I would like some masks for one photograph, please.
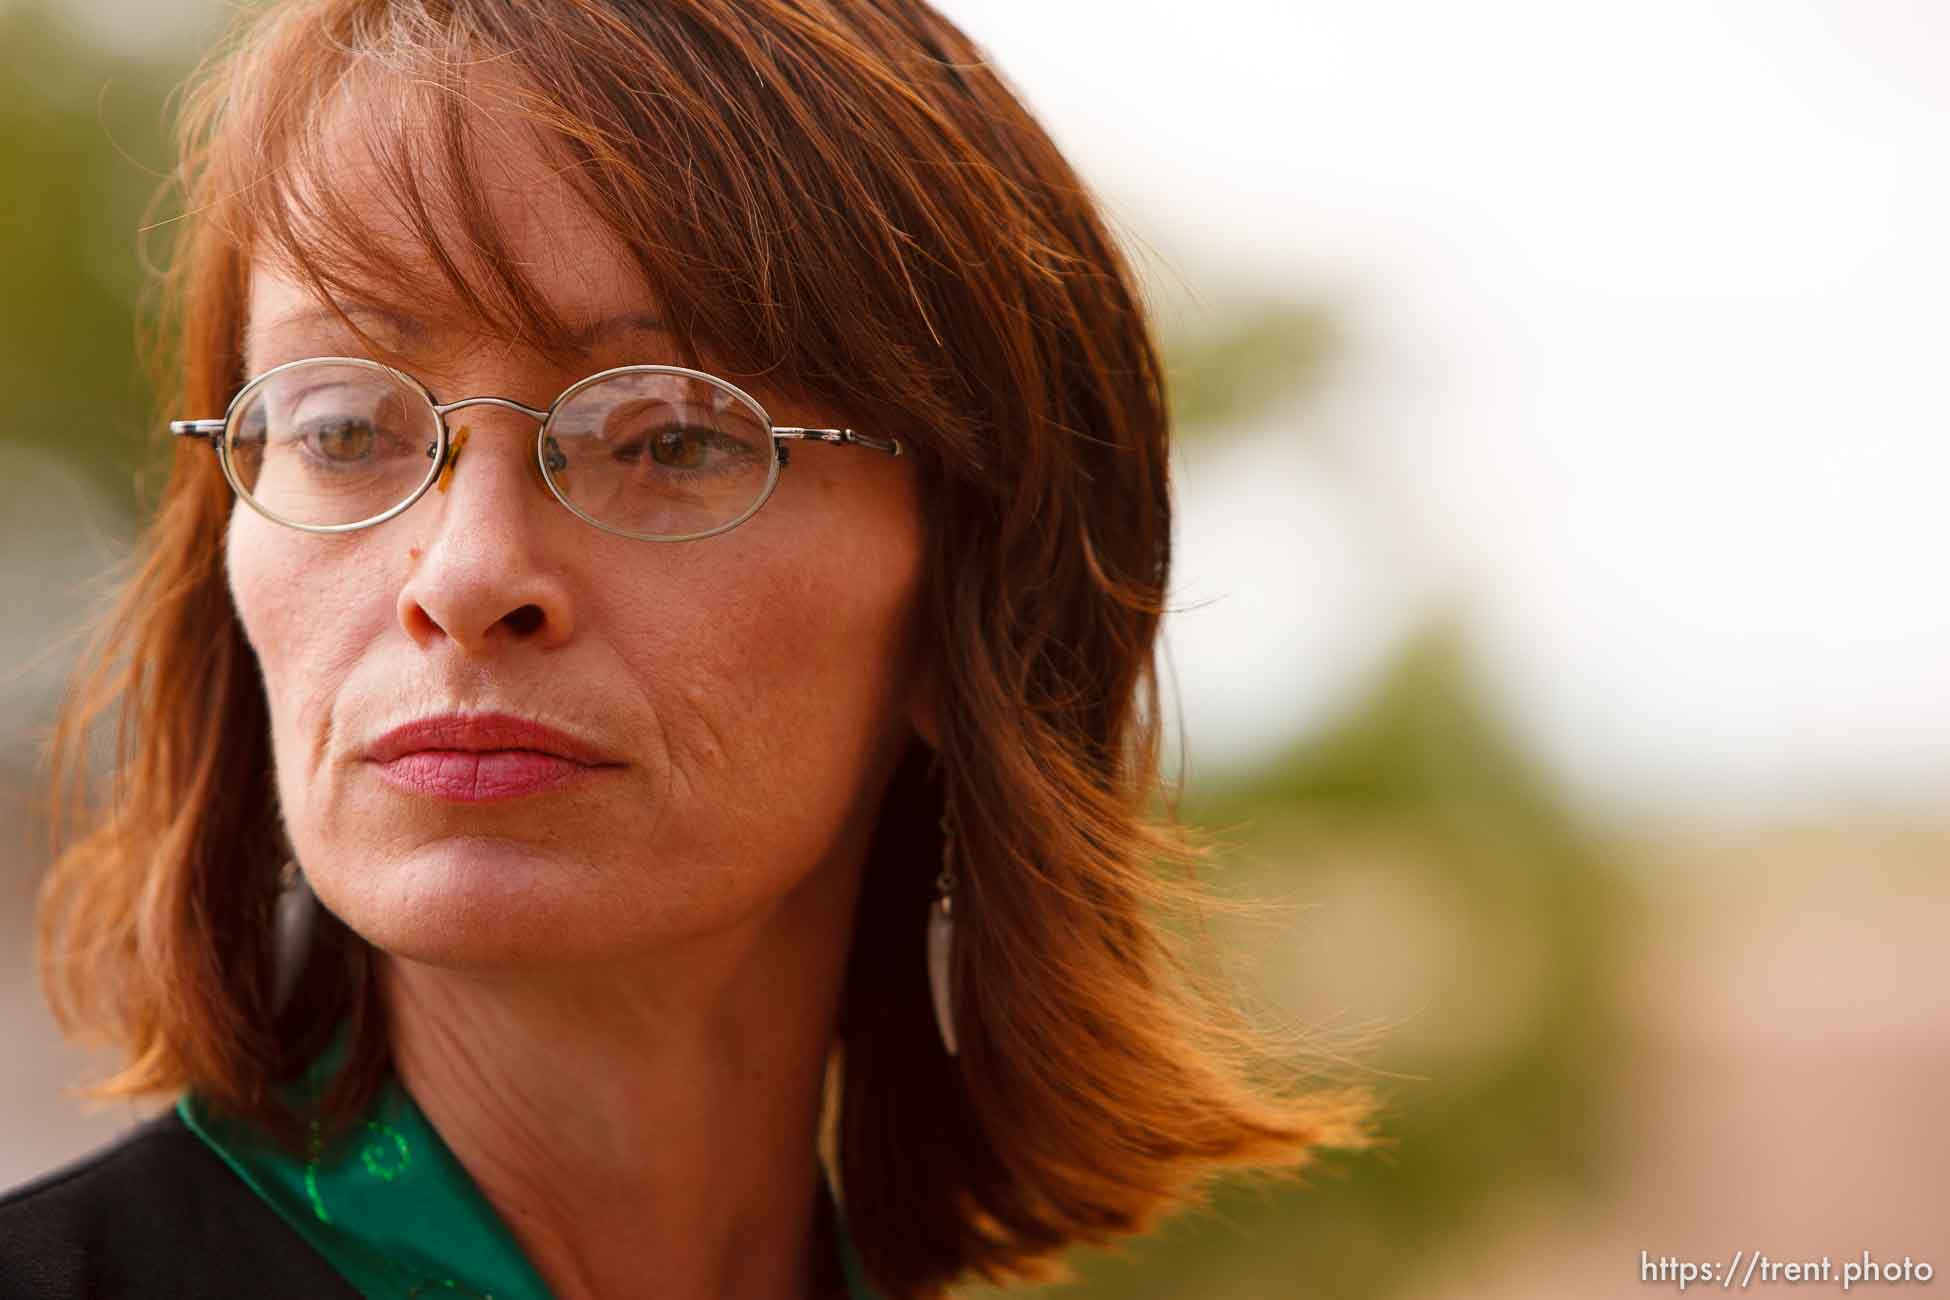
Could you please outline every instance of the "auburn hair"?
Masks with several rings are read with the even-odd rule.
[[[1263,1072],[1289,1059],[1237,1015],[1185,950],[1174,919],[1212,904],[1194,880],[1201,852],[1161,799],[1156,643],[1172,542],[1164,378],[1131,272],[1080,180],[976,45],[917,0],[299,0],[251,13],[194,78],[183,105],[176,236],[164,279],[164,387],[183,415],[217,414],[240,385],[248,264],[260,256],[295,270],[321,297],[440,294],[506,337],[563,346],[568,328],[527,283],[480,198],[471,88],[489,67],[560,160],[564,181],[632,255],[684,349],[880,428],[917,431],[927,536],[923,653],[932,668],[940,751],[916,739],[894,773],[869,855],[836,1041],[833,1151],[848,1221],[870,1280],[893,1300],[932,1297],[970,1270],[994,1281],[1062,1276],[1055,1257],[1073,1242],[1109,1242],[1197,1199],[1221,1166],[1299,1169],[1317,1147],[1362,1141],[1362,1097]],[[330,916],[293,998],[274,1006],[273,909],[285,860],[263,690],[226,586],[223,541],[234,498],[206,446],[181,445],[124,589],[79,670],[54,736],[56,855],[39,918],[43,977],[63,1025],[119,1043],[126,1063],[100,1090],[121,1097],[195,1088],[214,1105],[289,1133],[279,1086],[349,1024],[350,1062],[330,1103],[335,1120],[359,1114],[390,1066],[371,950]],[[952,1059],[936,1046],[922,950],[948,792],[960,816],[955,971],[962,1051]],[[331,181],[332,105],[363,95],[370,150],[420,256],[378,237]],[[89,781],[88,737],[116,721],[111,789]],[[458,222],[461,253],[436,223]]]

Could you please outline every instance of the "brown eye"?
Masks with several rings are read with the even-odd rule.
[[[368,422],[352,420],[326,422],[310,431],[309,439],[319,456],[328,461],[339,463],[350,463],[365,459],[371,454],[376,435],[373,426]]]
[[[670,468],[695,469],[703,467],[709,457],[708,436],[695,430],[679,428],[660,431],[652,435],[649,448],[651,457],[657,464]]]

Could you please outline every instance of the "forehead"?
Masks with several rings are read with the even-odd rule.
[[[651,292],[637,261],[571,182],[572,161],[520,110],[520,87],[480,76],[471,80],[464,103],[431,105],[397,87],[351,80],[320,116],[316,150],[292,179],[281,220],[251,243],[245,333],[247,355],[293,331],[328,334],[367,329],[388,312],[449,335],[490,335],[562,351],[592,322],[651,314]],[[382,312],[353,313],[350,328],[327,308],[366,303]]]

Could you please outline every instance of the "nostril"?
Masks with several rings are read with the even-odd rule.
[[[544,611],[537,604],[529,603],[521,606],[505,615],[502,621],[507,624],[512,632],[519,636],[525,637],[532,634],[540,628],[545,619]]]

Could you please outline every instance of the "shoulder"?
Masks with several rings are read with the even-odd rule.
[[[356,1293],[172,1112],[138,1126],[119,1141],[0,1197],[0,1299],[77,1297],[220,1300],[224,1297],[261,1296],[269,1279],[277,1277],[280,1296],[345,1300]]]

